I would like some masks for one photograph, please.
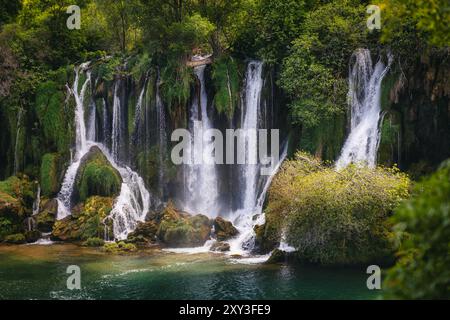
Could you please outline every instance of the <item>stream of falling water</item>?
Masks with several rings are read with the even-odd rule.
[[[382,80],[387,73],[392,62],[392,56],[388,54],[388,63],[386,67],[380,59],[373,68],[370,51],[366,49],[358,49],[353,55],[351,59],[353,63],[350,67],[349,82],[349,98],[351,117],[351,131],[345,143],[340,156],[336,163],[336,168],[339,169],[346,167],[351,163],[363,163],[371,167],[375,167],[378,148],[380,140],[380,124],[381,104],[380,100]]]

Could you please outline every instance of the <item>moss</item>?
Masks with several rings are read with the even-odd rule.
[[[109,214],[112,209],[113,198],[94,196],[87,199],[85,203],[77,206],[73,209],[72,215],[55,222],[52,233],[53,238],[65,241],[75,241],[86,240],[90,238],[97,237],[103,238],[105,230],[104,220]],[[107,221],[108,229],[111,234],[113,229],[111,221]]]
[[[24,235],[20,233],[16,234],[9,235],[4,238],[4,242],[14,244],[21,244],[26,243],[26,239]]]
[[[60,156],[56,153],[48,153],[43,156],[42,159],[40,173],[40,180],[42,195],[49,197],[54,195],[58,192],[59,188],[58,173],[58,167]]]
[[[76,176],[75,189],[75,198],[80,201],[84,201],[91,196],[97,195],[107,197],[116,197],[120,192],[122,181],[120,174],[109,162],[99,149],[93,146],[90,151],[81,161],[82,162]]]
[[[192,69],[187,67],[182,61],[175,60],[171,60],[161,69],[161,85],[160,90],[162,98],[169,110],[173,113],[176,108],[185,106],[189,98],[191,85],[194,83],[194,78],[192,73]]]
[[[37,214],[33,216],[35,220],[37,230],[47,233],[52,231],[54,223],[55,223],[57,215],[57,211],[58,205],[56,199],[47,199],[43,198],[45,199],[41,199],[40,210]]]
[[[137,251],[137,247],[133,244],[121,241],[119,242],[106,243],[103,247],[103,250],[108,253],[113,254],[120,254],[129,253]]]
[[[53,81],[48,81],[43,83],[37,88],[36,97],[36,112],[46,143],[49,147],[57,149],[61,153],[65,152],[70,144],[70,139],[68,127],[69,122],[63,107],[65,103],[64,99],[65,99],[62,86]]]
[[[229,57],[223,57],[216,60],[212,66],[212,78],[216,92],[214,98],[214,105],[219,114],[224,113],[230,118],[233,116],[234,112],[238,105],[239,97],[239,85],[240,81],[238,73],[238,67],[235,61]]]

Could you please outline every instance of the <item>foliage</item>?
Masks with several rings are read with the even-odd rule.
[[[385,0],[382,2],[383,14],[383,40],[387,42],[395,45],[399,48],[413,48],[418,45],[426,43],[430,46],[447,47],[450,45],[450,36],[449,29],[450,13],[448,1],[444,0]],[[395,42],[400,41],[400,44]]]
[[[394,267],[390,269],[384,284],[384,294],[386,298],[405,299],[448,299],[450,295],[450,193],[450,161],[448,160],[442,164],[439,170],[416,185],[414,189],[414,196],[403,203],[396,211],[392,219],[398,239],[402,240],[400,249],[398,253],[399,259]]]
[[[104,246],[105,242],[103,239],[96,237],[91,237],[93,238],[89,238],[84,242],[83,243],[84,246],[93,247],[100,247]]]
[[[409,179],[396,168],[389,169],[380,167],[373,169],[357,165],[353,165],[339,171],[304,153],[298,152],[293,160],[286,161],[274,180],[270,189],[268,206],[266,210],[267,222],[272,229],[269,237],[279,237],[282,231],[285,230],[288,243],[296,248],[298,258],[303,261],[324,264],[345,264],[366,263],[389,256],[393,249],[390,241],[393,236],[388,219],[392,211],[399,202],[408,196]]]
[[[239,82],[238,67],[235,61],[229,57],[223,57],[223,58],[216,60],[213,65],[212,77],[216,91],[214,98],[214,103],[216,110],[220,113],[225,113],[230,119],[234,114],[234,112],[238,104],[239,96]]]

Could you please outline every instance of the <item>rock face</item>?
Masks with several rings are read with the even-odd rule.
[[[170,202],[160,215],[159,219],[160,221],[159,227],[157,233],[158,238],[165,244],[172,247],[183,247],[202,246],[210,237],[212,223],[209,218],[203,215],[190,216],[189,214],[176,210],[172,203]]]
[[[80,204],[73,208],[71,215],[61,220],[55,222],[52,233],[51,238],[55,240],[70,241],[80,241],[95,237],[104,238],[105,234],[105,226],[103,222],[104,218],[107,217],[112,209],[113,203],[113,199],[108,197],[92,196],[85,203]],[[112,230],[113,232],[112,222],[108,219],[106,222],[110,238],[113,238]]]
[[[231,222],[227,221],[221,217],[216,217],[214,221],[214,223],[215,235],[218,241],[224,241],[236,236],[239,233],[237,229],[233,226]]]
[[[37,214],[33,216],[35,220],[36,224],[36,229],[43,233],[47,233],[52,231],[54,223],[55,223],[57,214],[58,205],[56,199],[47,199],[42,201],[40,210]]]
[[[75,186],[72,198],[73,203],[83,202],[88,198],[92,196],[112,197],[116,197],[120,192],[122,181],[120,174],[111,164],[98,147],[94,146],[90,150],[81,160],[81,163],[75,179]]]

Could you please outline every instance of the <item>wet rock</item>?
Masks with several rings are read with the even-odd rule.
[[[4,238],[4,242],[12,244],[22,244],[26,243],[26,239],[24,235],[20,233],[16,234],[13,234],[9,235]]]
[[[33,230],[29,231],[26,231],[24,235],[27,243],[31,243],[35,242],[41,238],[41,232],[40,232],[37,230]]]
[[[228,243],[224,242],[216,242],[211,246],[210,250],[212,251],[225,252],[230,250],[230,245]]]
[[[218,241],[224,241],[234,237],[239,233],[237,229],[235,228],[231,222],[227,221],[221,217],[216,217],[214,221],[214,223],[215,235]]]
[[[36,229],[43,233],[47,233],[52,231],[57,216],[58,204],[56,199],[46,199],[41,202],[41,210],[35,215],[33,217],[35,220]]]

